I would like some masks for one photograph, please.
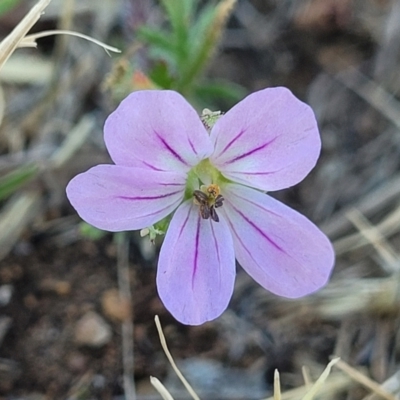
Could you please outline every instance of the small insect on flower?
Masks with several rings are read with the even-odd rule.
[[[216,212],[216,208],[222,207],[224,199],[220,193],[220,189],[218,185],[212,184],[207,187],[201,187],[205,191],[200,190],[196,190],[193,192],[194,200],[195,204],[200,206],[200,214],[203,219],[207,219],[211,218],[214,222],[219,222],[219,218]]]

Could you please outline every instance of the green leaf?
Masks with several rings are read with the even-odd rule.
[[[178,71],[178,64],[177,59],[178,57],[176,47],[170,33],[166,32],[158,31],[151,28],[145,27],[141,27],[138,31],[138,37],[149,46],[149,52],[150,58],[155,59],[157,63],[161,60],[167,63],[170,70],[174,72]]]
[[[0,15],[4,14],[9,11],[20,3],[23,0],[0,0]]]
[[[0,200],[1,200],[9,196],[19,189],[22,186],[37,176],[39,169],[37,165],[28,164],[30,165],[24,165],[7,174],[0,178]]]
[[[211,57],[216,50],[225,27],[226,22],[230,15],[236,2],[235,0],[221,0],[217,6],[212,8],[206,7],[201,12],[199,25],[197,35],[197,42],[192,38],[193,43],[191,54],[187,61],[184,72],[180,78],[177,89],[181,92],[185,93],[193,82],[197,79],[204,70]]]
[[[168,65],[164,62],[160,61],[161,62],[157,62],[150,72],[149,75],[150,78],[155,84],[164,89],[169,89],[171,88],[174,81],[174,79],[170,74],[168,69]]]
[[[240,85],[228,81],[220,80],[210,82],[194,86],[194,93],[197,98],[203,106],[210,108],[220,107],[221,103],[228,109],[232,107],[236,103],[245,97],[249,93],[246,89]]]
[[[190,23],[193,17],[195,8],[199,0],[161,0],[162,3],[167,13],[167,15],[173,31],[176,36],[178,45],[182,40],[186,40],[187,32],[190,27]]]
[[[198,53],[199,49],[204,45],[204,41],[207,35],[207,31],[210,27],[215,17],[216,9],[215,5],[209,4],[204,6],[198,14],[195,21],[192,26],[189,33],[189,40],[191,44],[191,57]]]
[[[195,9],[199,0],[161,0],[162,3],[167,13],[168,18],[171,25],[173,42],[175,50],[175,57],[178,68],[184,64],[188,57],[190,49],[190,41],[189,43],[190,30],[193,23]]]
[[[82,236],[89,239],[94,240],[92,241],[98,240],[105,236],[108,232],[99,229],[85,222],[81,222],[79,225],[79,230]]]
[[[166,32],[157,30],[144,26],[142,26],[137,32],[138,38],[157,49],[163,51],[173,54],[175,53],[175,46],[173,42],[170,34]]]

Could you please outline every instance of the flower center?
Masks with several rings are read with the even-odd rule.
[[[219,222],[219,218],[216,212],[216,208],[222,207],[224,199],[220,193],[220,189],[218,185],[214,184],[206,185],[201,186],[200,190],[194,190],[193,195],[194,199],[194,203],[200,207],[200,214],[203,219],[207,219],[211,218],[214,222]]]

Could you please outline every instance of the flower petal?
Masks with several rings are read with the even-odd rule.
[[[310,107],[296,98],[288,89],[280,87],[262,90],[251,94],[220,118],[215,125],[211,133],[211,139],[215,144],[215,150],[210,160],[215,167],[220,170],[225,177],[234,181],[263,190],[277,190],[289,187],[301,181],[310,171],[314,167],[319,156],[321,146],[319,133],[314,113]]]
[[[105,123],[104,134],[105,143],[112,159],[116,164],[154,170],[171,171],[187,171],[212,153],[212,145],[208,134],[194,108],[178,93],[171,91],[148,90],[135,92],[128,96],[108,118]]]
[[[225,215],[232,232],[236,257],[241,266],[260,284],[265,288],[278,295],[293,298],[301,297],[315,291],[325,285],[330,275],[334,262],[334,254],[332,246],[327,237],[310,221],[305,217],[289,207],[267,195],[250,188],[234,184],[228,184],[222,188],[225,200],[224,206],[218,210],[220,214]]]
[[[178,207],[183,198],[185,187],[185,181],[186,175],[182,173],[161,172],[113,165],[98,165],[75,177],[70,181],[67,187],[67,195],[71,203],[83,220],[100,229],[111,231],[135,230],[150,226],[165,217]]]
[[[227,307],[233,292],[235,273],[235,261],[232,238],[227,225],[222,216],[217,224],[210,219],[205,220],[200,217],[198,207],[194,205],[192,199],[181,205],[174,215],[162,246],[158,263],[157,284],[159,295],[165,306],[177,320],[185,324],[198,325],[218,317]]]

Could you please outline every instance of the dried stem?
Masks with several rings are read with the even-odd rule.
[[[136,394],[134,378],[134,363],[133,340],[133,324],[132,315],[131,314],[122,322],[122,341],[123,363],[123,381],[125,396],[127,400],[136,400]],[[132,300],[130,284],[129,263],[128,257],[129,253],[129,243],[128,238],[125,232],[116,234],[117,250],[117,256],[118,282],[121,300],[127,301],[131,304]]]
[[[194,400],[200,400],[200,399],[186,379],[180,371],[177,366],[170,352],[169,351],[163,331],[159,320],[159,318],[156,314],[155,319],[155,321],[159,336],[162,347],[171,365],[178,377]]]
[[[26,36],[18,45],[18,47],[36,47],[36,40],[45,37],[55,35],[68,35],[78,37],[89,41],[98,45],[108,51],[119,53],[122,51],[114,47],[108,45],[87,35],[72,31],[66,30],[47,30],[49,31],[44,31],[30,35]]]
[[[51,0],[40,0],[28,13],[18,25],[14,29],[0,44],[0,69],[19,45],[21,41],[26,35],[27,33],[38,20],[42,14],[45,8],[47,7]]]
[[[336,363],[336,366],[344,372],[348,374],[350,378],[356,381],[365,387],[369,389],[382,398],[388,400],[396,400],[395,396],[385,391],[380,385],[373,381],[363,374],[343,361],[339,359]]]
[[[274,400],[281,400],[282,398],[281,394],[280,379],[279,371],[276,369],[274,373]]]

